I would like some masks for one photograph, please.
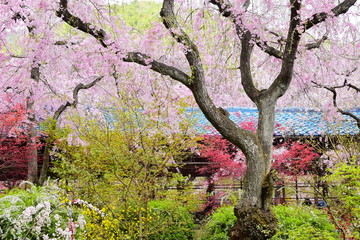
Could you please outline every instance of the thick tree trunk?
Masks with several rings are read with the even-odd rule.
[[[43,185],[46,180],[48,174],[47,174],[49,169],[50,157],[50,148],[49,143],[46,143],[44,151],[43,162],[40,174],[39,181],[39,185]]]
[[[33,94],[32,90],[30,88],[30,97],[28,97],[26,104],[26,109],[28,113],[27,120],[28,118],[29,124],[29,132],[28,153],[27,157],[28,159],[28,167],[27,180],[35,184],[37,184],[38,178],[38,159],[37,144],[36,140],[37,136],[37,130],[35,127],[35,117],[33,111],[34,101],[30,98],[32,98]]]
[[[231,240],[245,239],[254,240],[270,239],[276,232],[277,221],[274,214],[269,207],[272,201],[273,189],[273,183],[271,170],[272,152],[272,145],[275,114],[275,101],[265,101],[259,101],[258,107],[259,111],[259,116],[257,132],[257,136],[258,140],[257,145],[252,147],[251,154],[246,154],[247,170],[244,179],[244,191],[242,197],[235,207],[235,214],[238,220],[231,232]]]
[[[269,203],[272,201],[273,185],[271,171],[266,174],[259,172],[255,174],[253,170],[248,170],[245,177],[245,188],[242,197],[235,207],[235,214],[238,219],[230,234],[230,240],[262,240],[269,239],[276,233],[277,221],[276,217],[269,207]]]
[[[31,126],[30,133],[30,138],[28,144],[29,144],[28,151],[28,167],[27,180],[31,182],[36,184],[38,179],[38,155],[37,151],[36,134],[36,130],[34,126]]]

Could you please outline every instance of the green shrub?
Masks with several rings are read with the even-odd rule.
[[[334,240],[339,239],[339,234],[335,231],[335,227],[331,223],[328,216],[325,212],[318,209],[312,207],[298,206],[292,206],[278,205],[273,208],[277,216],[279,221],[278,226],[278,232],[272,239],[280,240],[284,239],[303,240],[301,239],[307,240],[311,239],[322,240]]]
[[[321,240],[335,240],[340,239],[339,236],[334,227],[331,223],[326,213],[318,209],[301,206],[291,206],[280,205],[272,207],[278,218],[278,233],[271,239],[276,240],[290,239],[295,240],[308,240],[312,239]],[[226,206],[217,209],[209,218],[207,222],[202,227],[196,239],[201,240],[215,240],[230,239],[228,234],[233,225],[235,224],[236,218],[234,214],[232,206]]]
[[[194,220],[192,215],[185,206],[181,206],[178,201],[170,200],[154,200],[149,203],[149,207],[155,219],[150,222],[150,233],[149,240],[180,240],[193,239],[194,233],[194,226],[195,228]]]
[[[132,205],[124,205],[115,207],[110,210],[93,211],[93,208],[85,207],[83,212],[86,217],[87,223],[85,227],[86,231],[85,238],[93,240],[100,240],[104,239],[109,240],[127,239],[132,240],[144,239],[153,240],[184,240],[193,239],[195,225],[193,218],[188,209],[178,202],[173,200],[157,200],[149,202],[147,206],[140,207],[136,204]],[[90,205],[87,203],[84,205]]]
[[[101,210],[89,203],[81,200],[77,202],[83,207],[83,213],[85,216],[86,221],[84,238],[91,240],[119,240],[117,239],[128,240],[143,239],[147,232],[147,227],[149,222],[153,217],[150,210],[137,206],[139,205],[124,204],[120,206],[116,205],[101,209]]]
[[[234,214],[234,207],[232,206],[225,206],[219,208],[210,216],[208,220],[203,226],[199,232],[200,233],[196,236],[198,240],[225,240],[229,239],[229,232],[236,221],[236,218]]]
[[[151,28],[152,24],[159,21],[159,13],[161,8],[161,4],[151,1],[134,1],[130,3],[126,3],[119,5],[113,5],[114,15],[121,16],[124,20],[126,24],[139,31],[143,32]]]
[[[82,230],[85,224],[85,221],[82,215],[78,214],[76,210],[72,208],[72,204],[68,200],[61,202],[58,188],[52,187],[37,187],[33,186],[28,182],[29,189],[14,189],[0,198],[0,239],[14,240],[21,239],[32,239],[36,240],[41,239],[81,239]]]
[[[332,174],[327,176],[326,179],[329,185],[332,186],[330,194],[331,198],[327,199],[327,201],[331,207],[328,211],[332,218],[331,218],[334,225],[340,230],[345,239],[360,239],[360,168],[354,156],[354,160],[350,159],[348,163],[340,163],[332,168]]]

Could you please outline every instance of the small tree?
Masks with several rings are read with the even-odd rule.
[[[360,147],[359,136],[355,135],[356,136],[333,136],[329,141],[329,145],[327,149],[322,149],[323,157],[322,164],[325,169],[326,175],[321,178],[327,184],[329,191],[325,195],[317,188],[318,192],[327,203],[326,210],[332,222],[341,234],[341,239],[356,239],[360,237],[360,233],[359,229],[360,223],[360,218],[359,205],[360,201],[359,194],[360,188],[359,181],[360,171],[359,167],[360,161]]]
[[[165,109],[159,108],[155,111],[142,111],[130,103],[122,102],[112,108],[103,108],[97,115],[89,114],[86,119],[78,116],[72,118],[75,132],[72,137],[75,141],[71,142],[64,141],[57,144],[59,151],[57,155],[60,159],[56,164],[54,171],[67,182],[66,188],[76,197],[84,199],[111,213],[121,231],[115,237],[119,238],[126,233],[132,237],[146,238],[149,233],[149,219],[152,218],[149,211],[148,203],[155,198],[166,196],[166,190],[171,186],[175,186],[178,179],[182,179],[180,175],[169,171],[170,168],[176,167],[176,161],[180,161],[190,154],[184,149],[188,149],[195,144],[190,135],[188,123],[184,119],[178,132],[171,128],[165,120],[167,114]],[[172,191],[170,198],[177,198]],[[139,220],[134,222],[131,216]],[[124,106],[129,106],[125,111]],[[183,114],[183,109],[178,114]]]

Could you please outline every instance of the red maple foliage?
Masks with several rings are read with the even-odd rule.
[[[208,163],[204,167],[197,169],[201,173],[208,173],[212,174],[215,178],[236,178],[238,179],[245,173],[246,167],[243,155],[241,151],[238,151],[236,147],[227,140],[223,138],[219,135],[204,135],[200,144],[200,156],[207,159]]]
[[[199,146],[201,156],[207,159],[208,164],[197,170],[201,173],[210,173],[216,178],[232,177],[238,179],[242,177],[246,170],[245,157],[241,151],[228,141],[219,135],[204,135]],[[303,175],[312,170],[313,161],[321,155],[315,152],[313,147],[308,144],[295,141],[289,141],[274,147],[273,162],[273,167],[279,174],[292,175]],[[254,131],[256,130],[256,124],[252,121],[250,122],[245,122],[241,123],[241,126],[249,130]]]
[[[28,161],[33,147],[30,143],[30,136],[28,132],[27,113],[25,104],[21,103],[15,103],[8,99],[7,105],[1,109],[0,116],[0,181],[5,181],[11,187],[16,181],[26,179],[27,177],[27,171]]]
[[[278,173],[288,175],[304,175],[308,173],[308,172],[312,170],[312,165],[315,159],[317,159],[320,155],[313,150],[315,149],[308,144],[298,142],[294,142],[288,142],[276,147],[275,152],[273,156],[274,161],[273,162],[273,167]]]
[[[203,211],[198,212],[205,215],[210,213],[216,209],[219,205],[219,199],[222,197],[223,193],[219,192],[214,193],[216,180],[228,178],[235,179],[239,179],[244,176],[246,170],[245,157],[241,151],[228,141],[219,135],[204,135],[199,146],[200,150],[200,156],[206,159],[208,163],[197,170],[202,174],[210,175],[207,180],[206,185],[207,202],[202,207]],[[275,147],[273,157],[273,163],[272,167],[277,171],[279,175],[295,176],[296,175],[304,175],[311,171],[315,159],[321,156],[308,144],[302,143],[295,141],[290,141]],[[243,123],[242,126],[249,126],[249,130],[255,131],[254,124],[252,123]]]

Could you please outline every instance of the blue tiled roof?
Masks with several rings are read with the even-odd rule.
[[[354,135],[360,133],[355,120],[347,116],[342,116],[343,120],[338,122],[328,122],[323,116],[322,112],[304,108],[283,108],[276,111],[275,120],[276,124],[280,126],[274,130],[274,136],[319,136],[337,134],[345,135],[346,134]],[[230,119],[239,124],[243,122],[257,121],[258,117],[258,112],[256,108],[226,108],[230,114]],[[202,134],[217,134],[217,132],[211,125],[202,113],[198,108],[187,108],[187,114],[193,115],[196,120],[196,130]],[[360,108],[350,111],[357,116],[360,117]]]

